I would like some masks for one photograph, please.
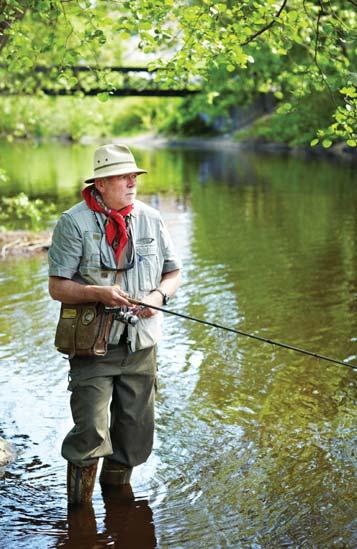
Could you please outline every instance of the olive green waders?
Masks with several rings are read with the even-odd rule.
[[[120,344],[109,348],[107,355],[103,357],[75,357],[70,361],[71,365],[69,389],[72,393],[70,402],[74,426],[64,439],[62,446],[62,455],[69,463],[67,481],[69,501],[77,503],[88,501],[88,494],[92,495],[98,458],[106,456],[100,478],[100,483],[117,485],[129,483],[132,468],[146,461],[151,452],[153,443],[156,364],[156,348],[152,347],[129,354],[126,344]]]

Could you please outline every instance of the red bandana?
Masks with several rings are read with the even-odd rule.
[[[100,195],[96,190],[94,184],[92,184],[84,189],[82,192],[83,197],[89,208],[93,211],[103,213],[107,216],[107,221],[105,226],[107,242],[114,250],[117,261],[119,261],[120,256],[127,243],[128,238],[125,220],[125,216],[129,215],[133,208],[133,204],[124,208],[119,211],[108,208],[101,199]]]

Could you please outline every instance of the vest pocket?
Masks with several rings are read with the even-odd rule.
[[[85,231],[83,235],[83,250],[82,263],[89,267],[100,267],[100,241],[101,237],[100,233]]]
[[[103,285],[107,286],[115,282],[112,273],[109,271],[102,269],[100,247],[102,235],[99,233],[89,231],[85,231],[83,235],[83,254],[79,266],[79,275],[89,284]]]
[[[149,291],[155,288],[156,277],[158,270],[158,261],[156,243],[149,243],[147,244],[136,244],[137,263],[138,271],[139,289],[142,291]]]

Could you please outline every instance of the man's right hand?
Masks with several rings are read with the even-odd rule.
[[[119,285],[113,286],[99,286],[95,289],[98,295],[98,300],[105,305],[111,307],[119,307],[123,306],[130,307],[133,305],[126,299],[129,295],[121,289]]]
[[[119,307],[123,306],[130,307],[133,305],[127,300],[127,294],[121,289],[119,285],[111,286],[85,285],[68,279],[52,276],[49,279],[49,291],[52,298],[66,304],[77,304],[91,302],[100,302],[109,307]]]

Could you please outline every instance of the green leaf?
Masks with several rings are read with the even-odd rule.
[[[141,32],[141,36],[143,40],[147,41],[149,43],[154,43],[155,45],[155,39],[152,35],[147,32]]]
[[[332,141],[329,139],[324,139],[322,142],[322,146],[325,148],[329,148],[332,144]]]
[[[319,139],[316,138],[314,139],[310,142],[310,146],[313,147],[317,145],[319,143]]]
[[[73,87],[77,85],[78,81],[78,79],[76,77],[72,76],[73,77],[69,77],[67,81],[69,87]]]
[[[357,93],[356,88],[351,86],[352,87],[346,87],[342,88],[339,90],[341,94],[345,95],[349,97],[357,97]]]
[[[149,63],[147,67],[148,71],[150,72],[154,71],[159,67],[159,63],[157,61],[153,61]]]
[[[98,93],[97,97],[101,102],[105,102],[109,100],[110,97],[108,93],[104,92],[103,92],[99,94]]]
[[[234,65],[230,64],[229,63],[226,67],[226,68],[228,72],[232,72],[234,71],[236,67]]]
[[[357,141],[353,139],[348,139],[346,142],[348,146],[352,147],[356,147],[357,145]]]
[[[220,95],[218,92],[212,91],[213,92],[209,92],[207,96],[207,100],[208,104],[212,105],[215,98]]]
[[[279,114],[286,114],[292,111],[293,107],[291,103],[287,102],[280,106],[278,108],[276,112]]]
[[[148,30],[152,29],[152,23],[148,21],[141,21],[139,24],[139,28],[141,29]]]

